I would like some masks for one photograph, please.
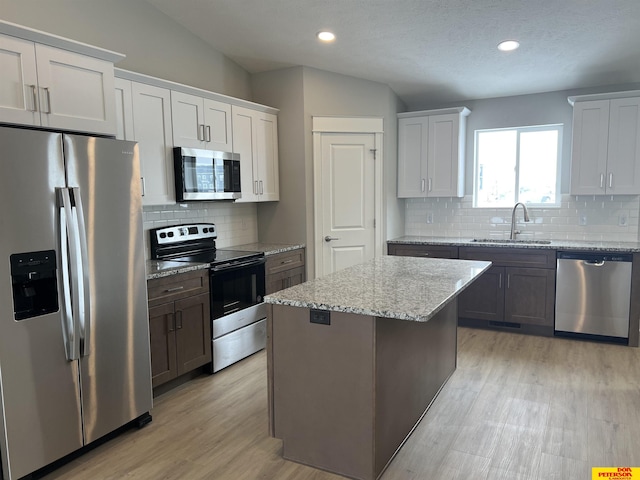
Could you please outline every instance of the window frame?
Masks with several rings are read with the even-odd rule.
[[[474,174],[473,181],[473,193],[472,204],[473,208],[478,208],[482,209],[491,208],[512,208],[511,206],[503,205],[492,205],[478,206],[479,173],[478,156],[479,134],[485,132],[516,131],[517,135],[516,140],[516,148],[515,183],[514,187],[515,197],[514,204],[521,201],[519,198],[520,192],[520,136],[522,132],[551,131],[557,131],[558,135],[557,144],[556,179],[556,186],[555,203],[539,203],[524,202],[528,207],[557,208],[561,208],[561,178],[564,124],[560,123],[555,124],[534,125],[526,126],[477,129],[474,132],[474,145],[473,170]]]

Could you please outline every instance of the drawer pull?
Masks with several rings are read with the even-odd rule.
[[[165,290],[166,293],[169,293],[179,291],[184,289],[184,286],[180,286],[171,288]]]
[[[295,260],[291,259],[289,259],[287,260],[281,261],[281,264],[286,264],[291,263]]]

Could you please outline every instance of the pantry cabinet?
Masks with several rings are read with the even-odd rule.
[[[398,198],[425,197],[462,197],[464,193],[464,174],[466,118],[470,112],[466,107],[458,108],[404,113],[398,114]]]
[[[7,35],[0,35],[0,122],[44,127],[65,130],[112,135],[116,133],[116,121],[113,97],[114,87],[114,70],[112,62],[62,49]]]
[[[233,151],[240,154],[242,198],[236,202],[252,202],[275,201],[279,200],[278,144],[277,131],[277,115],[234,105],[232,109]]]
[[[575,195],[626,194],[640,194],[640,91],[635,97],[606,99],[601,96],[590,96],[574,97],[571,175],[571,193]]]
[[[211,330],[208,270],[202,270],[148,281],[152,380],[152,386],[156,387],[193,370],[211,363],[211,347],[212,343]]]
[[[231,152],[233,148],[231,130],[231,105],[210,99],[171,90],[172,125],[174,144],[181,147],[189,147],[220,151]]]

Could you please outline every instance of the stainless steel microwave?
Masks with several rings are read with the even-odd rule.
[[[174,163],[176,198],[178,202],[187,201],[235,200],[241,198],[240,165],[240,154],[191,148],[174,147]]]

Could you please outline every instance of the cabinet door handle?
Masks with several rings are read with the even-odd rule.
[[[499,282],[498,289],[501,289],[502,287],[502,275],[500,272],[499,277]]]
[[[602,172],[600,175],[600,187],[601,189],[604,188],[604,175]]]
[[[263,182],[261,179],[259,182],[259,191],[260,189],[259,194],[262,195],[263,193]]]
[[[431,192],[432,190],[432,179],[433,178],[429,177],[428,182],[428,191]]]
[[[608,184],[609,188],[612,188],[613,186],[613,174],[611,173],[609,173],[609,180]]]
[[[421,192],[425,192],[425,179],[423,179],[425,178],[421,179]]]
[[[176,286],[178,287],[174,287],[166,289],[165,292],[169,293],[179,291],[184,289],[184,286]]]
[[[199,124],[198,127],[197,135],[197,139],[200,141],[204,141],[205,140],[205,136],[204,131],[205,125],[203,124]]]
[[[45,87],[43,88],[44,90],[46,95],[47,105],[47,111],[43,112],[44,113],[49,114],[53,113],[52,112],[51,95],[49,87]]]
[[[182,315],[182,311],[177,311],[176,314],[176,330],[182,329],[183,328]]]
[[[28,86],[31,89],[33,105],[33,109],[28,109],[33,112],[38,112],[37,89],[35,84],[32,84]]]
[[[510,287],[510,274],[508,274],[507,277],[507,289],[511,288]]]
[[[206,140],[207,142],[211,142],[211,128],[208,124],[206,127]]]
[[[141,177],[141,196],[144,197],[145,195],[146,187],[145,178],[143,177]]]
[[[175,331],[175,318],[174,314],[169,314],[167,318],[167,332],[171,332]]]

